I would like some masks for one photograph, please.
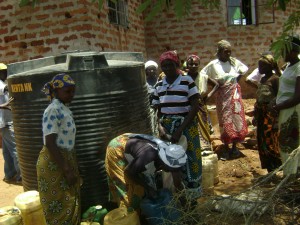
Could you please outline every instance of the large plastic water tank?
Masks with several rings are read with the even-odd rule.
[[[81,193],[83,210],[93,205],[104,204],[108,198],[107,178],[104,163],[106,148],[109,141],[116,136],[126,132],[143,133],[150,133],[149,106],[142,53],[110,53],[82,52],[80,53],[71,53],[56,57],[51,57],[15,63],[8,65],[8,81],[9,93],[15,99],[12,103],[12,110],[16,141],[23,181],[24,191],[37,190],[36,163],[39,153],[42,148],[42,113],[49,103],[45,95],[41,91],[43,85],[55,75],[62,72],[68,73],[76,81],[76,94],[70,107],[74,115],[77,131],[75,148],[76,148],[81,176],[84,178]]]

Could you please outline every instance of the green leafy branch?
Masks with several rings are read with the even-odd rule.
[[[192,4],[192,0],[175,0],[171,2],[171,0],[160,0],[154,1],[150,0],[146,0],[137,8],[136,12],[139,14],[144,13],[147,11],[145,21],[150,21],[156,17],[159,13],[161,13],[165,10],[170,10],[170,9],[174,11],[177,18],[180,19],[187,15],[191,14]],[[214,8],[218,8],[220,4],[220,0],[198,0],[204,7],[212,9]]]
[[[299,27],[300,21],[300,11],[298,11],[291,13],[291,14],[285,22],[283,28],[281,35],[271,44],[271,49],[273,52],[276,59],[277,59],[281,56],[283,56],[284,57],[289,50],[290,52],[291,46],[290,37],[293,36],[298,36],[295,33],[296,28]]]

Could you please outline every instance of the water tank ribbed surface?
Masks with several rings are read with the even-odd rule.
[[[80,171],[83,178],[83,184],[81,192],[83,210],[93,205],[104,204],[108,198],[108,190],[106,173],[104,163],[106,148],[109,141],[116,136],[125,132],[142,133],[150,133],[149,107],[145,77],[141,54],[137,53],[91,53],[80,53],[56,57],[52,57],[29,61],[10,64],[8,69],[9,73],[8,83],[10,95],[14,98],[12,109],[16,141],[23,181],[24,191],[37,190],[36,171],[36,161],[43,144],[42,139],[42,118],[43,112],[49,103],[41,90],[44,84],[50,80],[55,75],[62,72],[67,72],[76,81],[76,94],[70,106],[73,113],[77,129],[76,140],[76,148]]]

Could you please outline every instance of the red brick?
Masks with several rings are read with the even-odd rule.
[[[52,10],[57,9],[58,6],[55,4],[51,4],[53,5],[48,5],[43,7],[43,11]]]
[[[57,11],[59,12],[54,12],[53,15],[55,17],[65,17],[65,13],[67,12],[64,11]]]
[[[14,27],[11,27],[10,32],[13,33],[16,31],[20,31],[23,29],[21,28],[16,26],[12,26]]]
[[[52,48],[50,47],[38,47],[37,50],[38,53],[43,55],[44,54],[50,52]]]
[[[68,28],[56,28],[58,29],[54,29],[52,30],[53,34],[68,34],[69,30]]]
[[[8,20],[3,20],[2,22],[1,20],[0,26],[3,27],[8,26],[11,22]]]
[[[60,4],[59,3],[59,8],[65,8],[72,7],[74,5],[73,2],[64,2]]]
[[[49,30],[45,30],[40,32],[40,37],[45,37],[50,36],[50,31]]]
[[[41,14],[43,15],[38,15],[35,17],[39,20],[43,20],[48,18],[51,16],[48,14]]]
[[[5,51],[9,48],[8,47],[7,45],[3,46],[0,45],[0,50],[4,52]]]
[[[5,36],[4,39],[5,43],[13,42],[14,41],[18,40],[18,39],[17,35],[13,35],[11,36]]]
[[[24,34],[20,34],[20,40],[28,39],[32,39],[36,38],[36,33],[26,33]]]
[[[66,19],[65,19],[61,21],[60,22],[61,25],[67,25],[72,24],[78,20],[75,18],[68,18]]]
[[[52,38],[50,39],[46,39],[46,44],[50,45],[53,44],[58,44],[59,43],[59,39],[57,38]]]
[[[86,32],[87,33],[83,33],[79,36],[86,38],[95,38],[96,36],[97,35],[93,34]]]
[[[73,34],[72,35],[66,36],[63,38],[63,41],[67,41],[74,40],[78,39],[77,35]]]
[[[31,43],[31,46],[37,46],[44,45],[44,40],[34,40],[36,41],[31,41],[30,45]]]
[[[7,34],[8,34],[8,28],[2,28],[4,29],[0,29],[0,35]]]
[[[92,26],[89,24],[83,24],[81,25],[74,26],[70,29],[72,29],[72,31],[83,31],[92,30]]]
[[[41,27],[41,24],[37,23],[35,24],[28,24],[26,27],[27,29],[32,30],[36,29]]]
[[[4,12],[3,11],[14,9],[13,8],[13,6],[11,5],[8,5],[0,7],[0,11]]]
[[[70,13],[73,15],[87,14],[88,11],[87,8],[80,8],[78,9],[72,10]]]
[[[13,51],[9,51],[7,52],[6,52],[5,56],[15,56],[16,54],[17,53]]]

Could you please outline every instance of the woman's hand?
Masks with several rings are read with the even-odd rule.
[[[181,129],[177,129],[172,135],[171,140],[172,143],[177,143],[179,140],[182,134],[182,133]]]
[[[159,123],[158,126],[159,135],[160,139],[167,141],[172,141],[170,140],[169,139],[168,134],[166,129],[160,124],[162,123]]]
[[[273,100],[269,103],[267,107],[270,112],[271,115],[275,117],[277,117],[279,114],[279,110],[277,108],[276,101],[275,99]]]
[[[64,177],[65,177],[67,182],[69,186],[71,186],[75,185],[78,180],[78,179],[73,172],[73,171],[68,165],[63,168]]]
[[[11,110],[11,108],[10,104],[14,99],[12,96],[7,102],[0,105],[1,110],[2,109],[6,109]]]

